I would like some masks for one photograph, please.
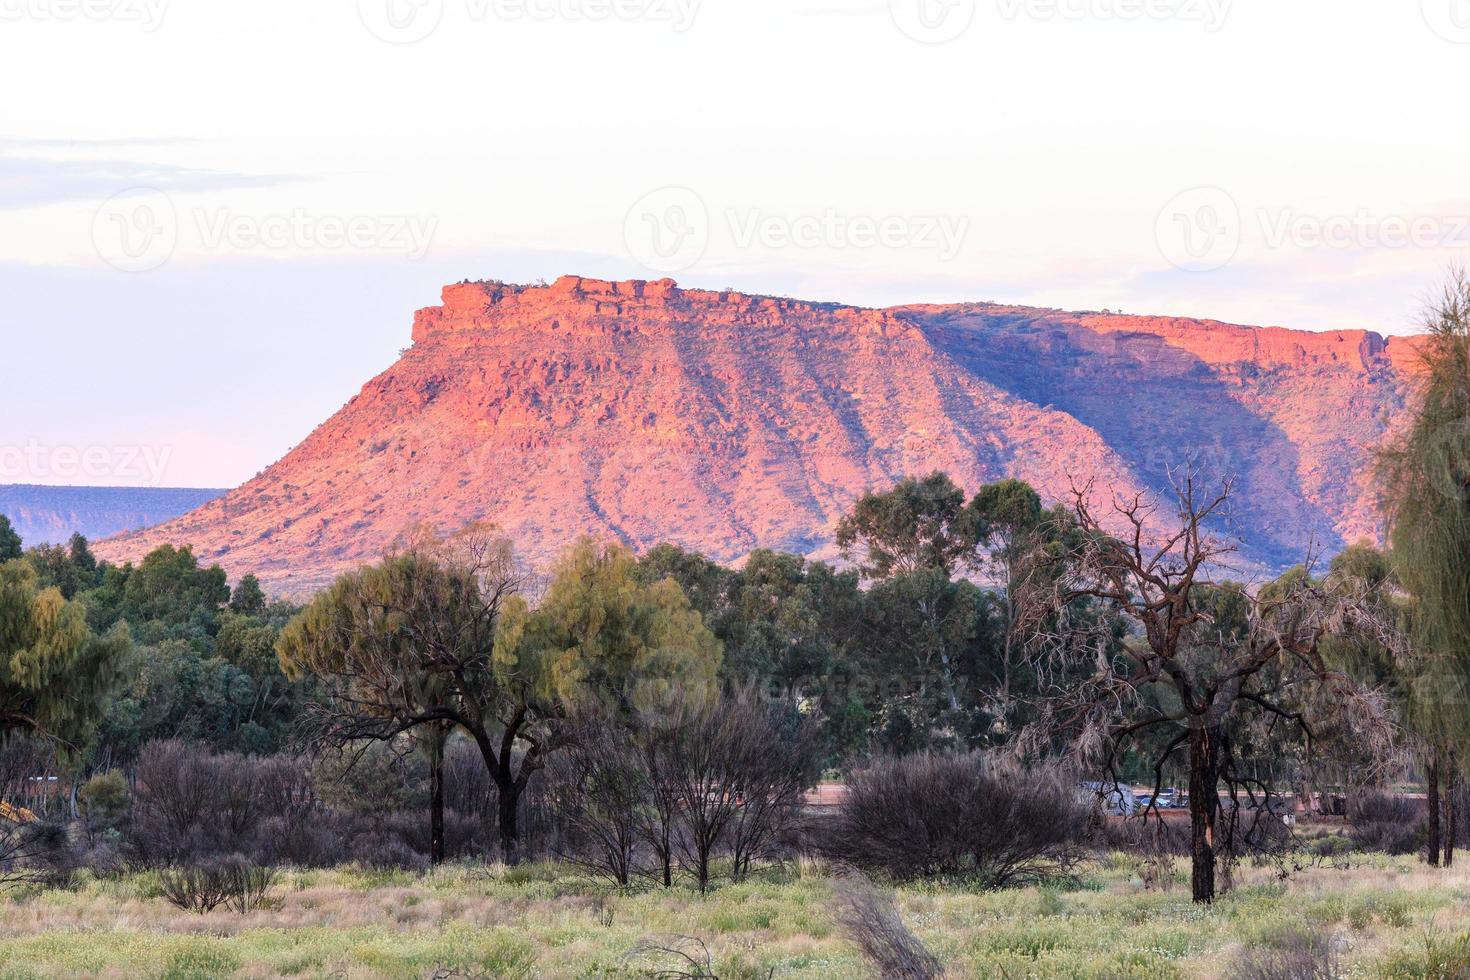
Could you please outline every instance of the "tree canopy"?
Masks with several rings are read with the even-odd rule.
[[[0,737],[25,731],[51,739],[73,754],[87,743],[119,682],[122,667],[132,646],[126,627],[116,627],[103,636],[95,635],[87,624],[84,606],[66,599],[58,588],[39,588],[35,570],[25,561],[13,560],[0,565]]]

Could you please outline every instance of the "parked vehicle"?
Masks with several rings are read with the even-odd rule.
[[[1138,812],[1139,806],[1137,799],[1131,788],[1117,783],[1091,782],[1084,782],[1079,785],[1079,790],[1089,803],[1100,800],[1104,811],[1109,814],[1127,816]]]

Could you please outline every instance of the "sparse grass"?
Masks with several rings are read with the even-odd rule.
[[[704,899],[690,889],[644,889],[623,895],[565,868],[538,864],[513,869],[456,867],[423,874],[352,869],[282,873],[272,906],[241,914],[220,910],[202,916],[177,910],[162,897],[156,875],[82,879],[72,890],[24,890],[0,896],[0,977],[386,977],[603,978],[647,976],[650,965],[628,957],[648,937],[690,937],[706,944],[718,977],[822,978],[865,975],[861,958],[833,920],[835,881],[821,862],[803,862],[716,890]],[[1185,888],[1147,892],[1127,859],[1102,859],[1082,869],[1079,886],[977,894],[957,887],[919,886],[900,889],[897,902],[905,925],[958,977],[1115,978],[1230,977],[1244,950],[1290,943],[1289,932],[1307,930],[1330,939],[1345,977],[1460,977],[1470,972],[1470,869],[1441,871],[1421,867],[1411,858],[1351,855],[1350,869],[1313,868],[1280,883],[1269,868],[1241,868],[1239,889],[1209,910],[1193,906]]]

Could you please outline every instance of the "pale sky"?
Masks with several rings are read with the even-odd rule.
[[[235,486],[279,457],[407,347],[413,309],[436,303],[441,284],[464,278],[639,277],[869,305],[972,300],[1194,316],[1313,329],[1412,330],[1422,301],[1450,264],[1470,254],[1470,133],[1464,123],[1470,79],[1470,0],[565,0],[0,0],[0,482]]]

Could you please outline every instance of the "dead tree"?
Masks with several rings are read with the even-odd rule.
[[[1154,738],[1152,758],[1156,789],[1162,786],[1165,769],[1183,764],[1188,774],[1191,821],[1192,890],[1195,901],[1209,904],[1216,895],[1216,862],[1221,850],[1222,783],[1237,806],[1243,792],[1254,820],[1229,822],[1228,832],[1259,833],[1273,819],[1272,786],[1240,768],[1231,735],[1254,716],[1284,726],[1312,743],[1314,721],[1307,706],[1351,714],[1354,729],[1387,735],[1387,723],[1375,698],[1325,661],[1318,648],[1323,636],[1340,629],[1377,628],[1361,605],[1322,590],[1307,574],[1289,575],[1261,589],[1210,581],[1234,548],[1210,530],[1224,515],[1230,499],[1230,484],[1208,497],[1201,496],[1192,472],[1177,482],[1173,520],[1159,527],[1157,503],[1141,495],[1114,500],[1114,513],[1104,520],[1092,507],[1090,487],[1074,491],[1073,506],[1081,533],[1058,563],[1056,583],[1032,619],[1052,623],[1034,645],[1046,651],[1040,670],[1056,679],[1040,714],[1048,737],[1066,731],[1086,763],[1102,763],[1111,781],[1117,781],[1116,760],[1124,749]],[[1110,630],[1071,614],[1078,603],[1089,600],[1112,610],[1130,629],[1120,651]]]

